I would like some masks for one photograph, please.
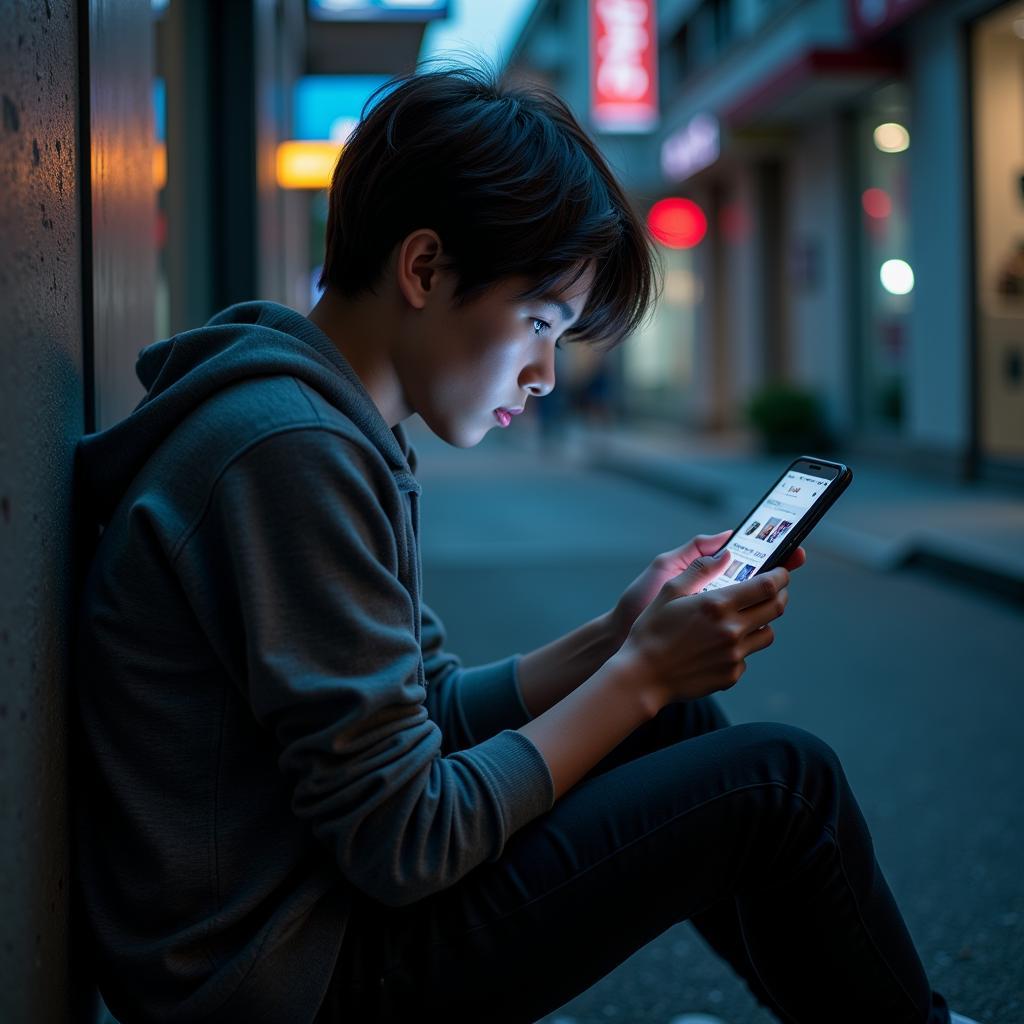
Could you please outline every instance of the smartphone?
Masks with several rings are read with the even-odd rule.
[[[728,548],[732,556],[727,567],[721,575],[702,588],[702,592],[726,587],[783,564],[807,536],[813,527],[848,486],[852,479],[852,470],[843,464],[805,456],[794,460],[741,522],[725,545],[716,554]]]

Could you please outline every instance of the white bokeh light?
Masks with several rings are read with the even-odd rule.
[[[884,262],[880,269],[880,278],[882,286],[890,293],[896,295],[906,295],[914,288],[914,276],[912,268],[906,261],[898,259],[892,259]]]
[[[879,124],[874,130],[873,137],[876,147],[881,151],[887,153],[897,153],[902,152],[909,148],[910,140],[909,132],[903,125],[893,122]]]

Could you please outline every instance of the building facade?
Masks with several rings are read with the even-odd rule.
[[[653,130],[637,134],[595,132],[641,211],[668,195],[687,197],[703,208],[709,227],[703,241],[689,249],[664,249],[666,291],[654,320],[616,360],[623,413],[711,431],[744,426],[749,399],[771,382],[787,381],[819,396],[831,431],[848,450],[951,476],[1024,480],[1024,3],[979,0],[660,0],[657,11],[660,116]],[[513,73],[552,84],[589,124],[588,0],[540,0],[511,55]]]

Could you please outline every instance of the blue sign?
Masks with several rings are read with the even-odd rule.
[[[293,94],[293,112],[294,138],[301,140],[334,140],[343,142],[349,128],[360,119],[364,106],[374,90],[388,81],[389,76],[375,75],[315,75],[302,77],[295,84]]]
[[[154,78],[152,95],[154,118],[154,133],[156,141],[161,142],[165,140],[166,124],[166,92],[165,83],[162,78]]]
[[[417,21],[422,22],[448,17],[448,0],[308,0],[308,11],[311,18],[321,20],[343,20],[367,22],[380,21]]]

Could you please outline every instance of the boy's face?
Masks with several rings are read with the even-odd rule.
[[[524,408],[530,398],[546,396],[555,386],[555,345],[561,335],[580,317],[593,281],[592,268],[568,289],[549,297],[527,300],[514,297],[529,285],[524,278],[512,278],[496,284],[477,300],[460,308],[451,303],[456,281],[451,273],[440,276],[437,295],[416,317],[400,345],[396,366],[407,406],[420,415],[435,434],[456,447],[473,447],[492,429],[516,428],[515,412]]]

